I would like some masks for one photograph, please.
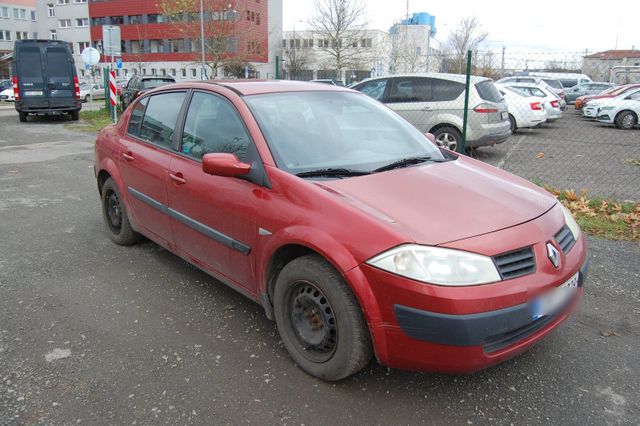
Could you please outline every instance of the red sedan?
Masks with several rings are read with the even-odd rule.
[[[335,86],[290,82],[221,81],[174,84],[150,91],[132,103],[116,125],[103,128],[95,144],[95,166],[104,219],[110,238],[119,245],[134,244],[142,234],[264,306],[267,317],[274,319],[289,354],[302,369],[325,380],[338,380],[361,370],[373,357],[388,367],[456,373],[474,371],[502,362],[538,342],[567,318],[581,297],[587,269],[587,251],[584,237],[570,213],[549,194],[521,178],[439,147],[388,108],[363,94]]]

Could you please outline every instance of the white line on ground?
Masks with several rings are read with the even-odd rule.
[[[501,168],[501,170],[508,159],[509,159],[513,152],[526,137],[526,135],[522,135],[511,147],[503,158],[497,163],[496,167]]]

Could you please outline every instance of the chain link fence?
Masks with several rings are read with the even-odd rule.
[[[640,201],[640,129],[638,122],[640,111],[640,67],[632,61],[587,54],[583,52],[557,53],[536,53],[490,52],[473,52],[469,65],[466,56],[444,55],[431,59],[430,65],[436,72],[428,74],[403,74],[381,77],[356,84],[355,88],[383,102],[422,131],[434,133],[439,144],[455,150],[465,149],[474,157],[539,184],[577,192],[586,191],[589,197],[599,197],[621,201]],[[470,70],[467,113],[466,140],[463,141],[467,64]]]

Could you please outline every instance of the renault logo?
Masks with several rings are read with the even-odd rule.
[[[550,260],[556,269],[559,267],[560,258],[560,254],[556,248],[550,243],[546,244],[547,249],[547,253]]]

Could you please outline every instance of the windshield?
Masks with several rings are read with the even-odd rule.
[[[560,81],[553,79],[543,79],[543,81],[553,88],[556,89],[563,89],[563,86]]]
[[[575,86],[579,83],[577,79],[559,79],[560,82],[564,88],[570,88]]]
[[[142,84],[141,85],[143,89],[150,89],[173,83],[174,81],[167,79],[144,79],[146,80],[142,80]]]
[[[313,92],[266,93],[244,97],[252,111],[266,139],[278,167],[291,173],[296,174],[322,169],[345,169],[369,172],[399,160],[417,156],[430,157],[435,160],[444,158],[439,149],[414,127],[383,105],[365,95],[349,92]]]

